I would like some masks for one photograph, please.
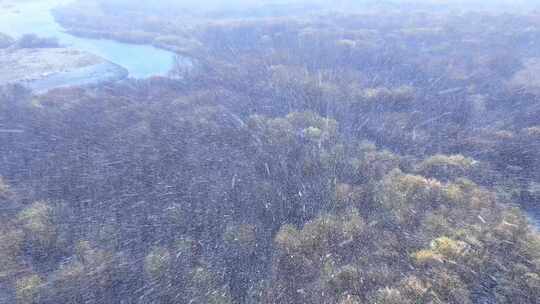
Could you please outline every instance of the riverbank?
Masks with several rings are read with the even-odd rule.
[[[123,43],[142,45],[148,45],[178,54],[189,56],[197,52],[201,45],[192,35],[195,20],[186,15],[182,15],[181,21],[176,18],[168,18],[171,16],[142,15],[138,12],[133,14],[128,13],[112,15],[97,3],[90,2],[70,1],[72,2],[54,7],[51,12],[56,22],[62,26],[66,32],[74,36],[92,39],[104,39],[117,41]]]
[[[41,48],[37,49],[8,49],[0,50],[0,85],[4,85],[18,83],[26,86],[38,93],[61,87],[97,84],[105,82],[122,80],[128,76],[128,71],[120,66],[92,54],[73,49],[65,48]]]
[[[55,0],[37,1],[33,0],[23,1],[0,1],[0,32],[17,38],[25,34],[32,33],[42,37],[55,37],[61,45],[96,55],[124,68],[129,72],[129,76],[135,78],[145,78],[153,76],[163,76],[168,74],[174,62],[175,53],[154,47],[150,45],[143,45],[124,43],[115,40],[93,39],[75,36],[67,32],[65,28],[56,22],[51,12],[54,8],[72,2],[71,0]]]

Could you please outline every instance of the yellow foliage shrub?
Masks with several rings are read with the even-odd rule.
[[[413,261],[414,261],[416,265],[421,266],[426,266],[433,265],[438,263],[442,263],[443,259],[443,256],[432,250],[421,250],[412,254]]]
[[[39,276],[34,274],[34,275],[25,276],[17,280],[16,285],[16,293],[17,303],[24,304],[33,304],[38,301],[39,293],[43,283],[43,280]]]
[[[467,246],[464,242],[451,239],[447,237],[439,237],[431,242],[431,246],[432,250],[444,256],[449,258],[453,258],[457,257],[463,253]]]

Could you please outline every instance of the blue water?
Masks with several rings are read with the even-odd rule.
[[[173,53],[147,45],[139,45],[123,43],[104,39],[93,39],[81,38],[65,33],[62,27],[56,22],[51,14],[51,9],[63,3],[70,2],[63,0],[43,0],[26,2],[13,1],[14,5],[7,5],[0,1],[0,32],[4,33],[16,38],[28,33],[33,33],[45,37],[56,37],[62,45],[70,47],[95,54],[127,69],[131,78],[144,78],[157,75],[166,75],[172,66],[174,58]]]

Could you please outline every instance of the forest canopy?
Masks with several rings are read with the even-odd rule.
[[[125,303],[398,304],[537,303],[540,298],[540,94],[537,77],[540,36],[537,11],[501,14],[482,12],[425,12],[396,10],[349,13],[327,11],[301,16],[265,16],[253,19],[200,17],[186,25],[172,15],[155,18],[157,13],[137,3],[122,12],[110,7],[124,3],[99,1],[91,5],[76,3],[55,13],[60,23],[75,34],[153,44],[194,60],[189,70],[179,63],[170,75],[88,86],[61,88],[38,94],[20,85],[7,85],[0,89],[0,303],[46,304],[69,303]],[[16,40],[0,35],[0,46],[55,47],[53,41],[29,35]]]

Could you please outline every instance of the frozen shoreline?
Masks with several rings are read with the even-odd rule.
[[[82,85],[95,84],[110,81],[117,81],[126,78],[128,74],[127,70],[115,64],[105,60],[95,55],[77,50],[65,48],[43,48],[41,49],[23,49],[9,50],[11,49],[0,50],[0,85],[17,83],[22,84],[32,89],[37,92],[43,92],[54,88],[78,85]]]

